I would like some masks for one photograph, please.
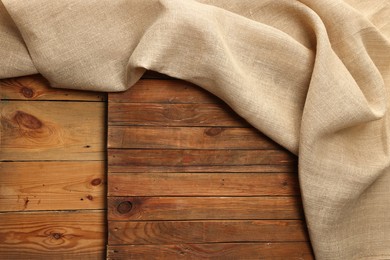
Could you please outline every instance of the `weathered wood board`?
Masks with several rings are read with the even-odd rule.
[[[91,210],[93,211],[53,212],[54,211],[0,213],[0,259],[101,259],[104,257],[105,233],[104,222],[105,224],[104,212],[100,210]]]
[[[137,173],[129,172],[110,172],[109,176],[110,180],[108,187],[108,195],[111,196],[210,196],[299,196],[298,180],[295,175],[289,172],[273,173],[265,172],[260,174],[243,172],[242,173],[228,172],[199,173],[177,172],[168,173],[164,172],[141,172]]]
[[[222,243],[200,244],[188,244],[166,245],[132,245],[110,246],[108,250],[108,259],[189,259],[193,260],[204,259],[222,260],[231,259],[235,259],[256,260],[260,259],[283,260],[292,260],[313,259],[310,245],[306,242],[292,242],[282,243],[278,242],[256,243]]]
[[[107,255],[110,259],[313,259],[302,211],[297,174],[297,158],[250,126],[219,99],[194,85],[174,79],[143,79],[130,90],[122,93],[110,93],[108,99],[108,248]]]
[[[0,159],[9,161],[22,160],[26,161],[47,160],[54,160],[58,161],[71,160],[104,160],[105,141],[104,136],[105,132],[102,120],[105,105],[101,102],[71,102],[59,101],[55,102],[49,101],[3,101],[1,105],[1,123],[2,127],[1,136],[1,144]]]
[[[34,162],[0,162],[1,184],[0,211],[52,210],[98,209],[105,209],[105,163],[101,161],[36,161]]]

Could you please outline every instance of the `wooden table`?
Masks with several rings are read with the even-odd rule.
[[[42,77],[34,76],[0,81],[2,104],[0,189],[0,259],[38,259],[55,256],[66,259],[102,259],[106,253],[109,259],[198,259],[202,258],[223,259],[313,259],[303,217],[297,178],[296,157],[292,155],[251,127],[220,100],[196,86],[173,79],[143,79],[127,92],[109,94],[107,123],[108,173],[107,200],[105,190],[105,131],[106,96],[101,94],[51,89]],[[108,208],[108,241],[105,234],[105,208]]]
[[[106,182],[105,171],[105,109],[106,95],[102,94],[52,89],[40,75],[0,81],[1,112],[0,187],[0,259],[103,259],[105,255],[106,234],[105,221],[105,186]]]

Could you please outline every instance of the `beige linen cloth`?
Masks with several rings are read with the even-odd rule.
[[[3,0],[0,4],[0,79],[41,72],[54,87],[104,91],[123,91],[132,86],[142,75],[147,68],[192,82],[217,95],[254,126],[291,151],[299,156],[299,175],[305,213],[313,247],[317,259],[390,259],[390,119],[389,114],[390,96],[390,0],[384,0],[204,0],[200,1],[186,0],[31,0],[27,1]]]

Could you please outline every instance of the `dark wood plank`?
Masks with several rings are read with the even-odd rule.
[[[244,127],[248,127],[249,125],[245,120],[240,117],[224,104],[168,104],[146,103],[109,103],[108,108],[108,125],[117,125],[128,126],[132,125],[159,126],[211,126]]]
[[[113,246],[109,246],[107,254],[109,260],[132,259],[157,259],[161,260],[188,259],[207,259],[218,260],[235,259],[256,260],[261,259],[284,260],[310,260],[314,259],[310,245],[304,242],[289,242],[285,243],[223,243],[201,244],[187,244],[165,245],[135,245]]]
[[[64,210],[87,209],[105,209],[105,163],[98,161],[72,161],[66,162],[46,161],[44,162],[0,162],[0,185],[1,189],[0,204],[0,211],[17,211],[40,210]]]
[[[108,259],[134,258],[139,259],[258,259],[267,257],[273,259],[313,259],[302,213],[297,173],[297,158],[249,126],[247,122],[237,115],[222,101],[198,87],[180,80],[141,80],[127,92],[109,94],[108,141],[108,204],[109,232]]]
[[[307,241],[308,237],[306,232],[304,222],[297,220],[235,220],[223,221],[160,221],[142,222],[138,221],[134,222],[113,221],[109,221],[109,245],[136,244],[134,245],[145,244],[165,244],[188,243],[245,242],[284,242],[289,241],[294,242],[303,241]]]
[[[230,219],[302,219],[302,215],[300,197],[108,197],[108,220],[183,220]]]
[[[127,172],[128,167],[136,170],[137,166],[150,167],[163,166],[165,167],[172,166],[177,168],[179,172],[184,168],[202,166],[212,167],[216,170],[219,166],[228,166],[230,167],[248,165],[295,165],[296,159],[290,152],[279,150],[153,150],[137,150],[109,149],[108,154],[108,162],[111,172]]]
[[[42,101],[38,102],[22,101],[10,101],[1,103],[1,128],[0,134],[1,142],[0,156],[1,160],[11,160],[15,161],[20,160],[26,161],[37,160],[104,160],[105,142],[105,129],[104,124],[105,120],[104,116],[105,106],[103,102],[58,102]]]
[[[253,196],[276,195],[286,196],[287,195],[300,195],[299,188],[297,173],[110,173],[108,177],[108,195],[111,196]]]
[[[184,167],[176,166],[134,166],[130,167],[125,165],[113,165],[108,168],[108,173],[129,173],[148,172],[152,173],[167,172],[165,173],[172,172],[195,173],[208,173],[206,172],[213,173],[254,173],[252,172],[261,173],[293,173],[297,172],[297,165],[248,165],[226,166],[199,166]]]
[[[253,128],[237,128],[215,127],[141,127],[137,126],[131,127],[115,126],[111,126],[108,131],[108,148],[147,148],[170,149],[281,149],[281,147]]]
[[[0,80],[0,100],[16,100],[62,100],[85,101],[102,101],[106,100],[106,94],[104,93],[82,91],[72,90],[66,90],[55,88],[50,87],[49,82],[45,78],[40,75],[33,75],[29,76],[14,78],[4,79]]]
[[[109,103],[176,103],[199,104],[216,103],[221,103],[221,100],[205,90],[193,84],[180,80],[164,80],[142,79],[128,90],[124,92],[110,93],[108,94]]]
[[[103,259],[104,255],[105,242],[104,211],[90,211],[70,212],[55,212],[51,211],[47,212],[13,213],[0,213],[0,259],[92,259]]]

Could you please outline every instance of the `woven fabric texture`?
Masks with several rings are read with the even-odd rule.
[[[33,0],[27,1],[1,0],[0,5],[0,78],[12,77],[40,73],[49,80],[53,87],[101,91],[124,91],[133,85],[147,69],[156,71],[197,84],[221,98],[251,124],[299,157],[299,175],[305,214],[316,259],[390,259],[390,119],[388,110],[390,105],[390,0],[303,0],[299,1],[287,0],[87,0]]]

